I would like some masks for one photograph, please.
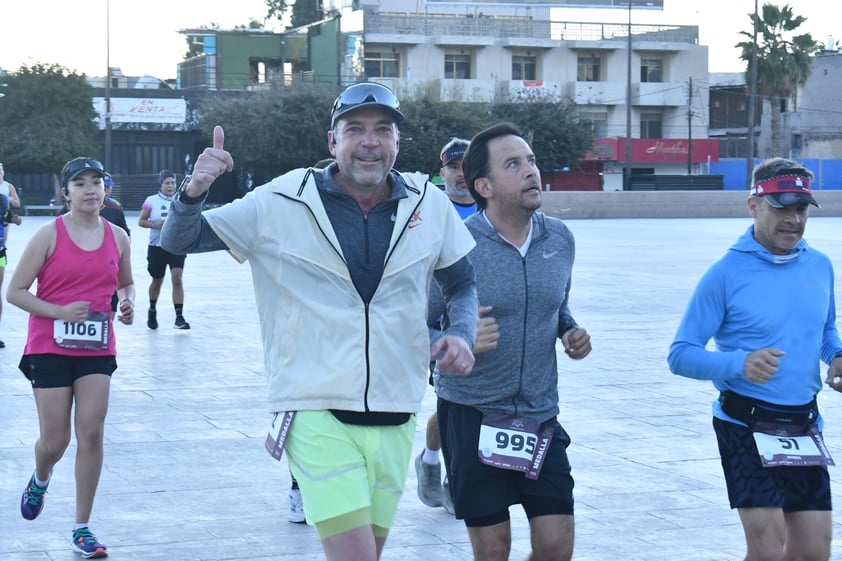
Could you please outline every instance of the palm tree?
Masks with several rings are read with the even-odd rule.
[[[821,50],[821,44],[813,39],[809,33],[798,35],[792,34],[808,19],[802,16],[795,16],[790,5],[785,5],[781,8],[769,3],[762,6],[762,15],[748,13],[753,25],[751,32],[739,32],[749,39],[739,43],[735,46],[741,49],[741,59],[747,62],[746,79],[748,84],[755,59],[757,66],[757,95],[769,101],[771,109],[772,148],[775,155],[780,155],[781,137],[781,109],[783,101],[791,100],[795,101],[798,91],[806,82],[810,75],[812,67],[812,55]],[[752,56],[755,48],[753,31],[755,24],[758,34],[756,58]]]

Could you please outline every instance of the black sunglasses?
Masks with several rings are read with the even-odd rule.
[[[69,163],[67,170],[69,174],[75,174],[75,173],[87,170],[91,170],[100,172],[104,174],[105,172],[103,165],[99,161],[91,159],[75,159]]]
[[[61,184],[64,186],[81,173],[85,171],[93,171],[104,177],[105,173],[104,166],[98,160],[87,158],[77,158],[65,164],[61,174]]]
[[[377,83],[359,83],[349,87],[336,98],[331,113],[331,125],[333,126],[338,118],[352,109],[372,105],[381,106],[391,111],[397,121],[403,120],[404,116],[400,110],[400,104],[394,93],[387,87]]]

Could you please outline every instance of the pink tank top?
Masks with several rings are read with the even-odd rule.
[[[23,354],[39,354],[50,353],[75,356],[116,356],[116,345],[111,318],[111,298],[117,287],[120,255],[110,224],[101,218],[105,232],[103,242],[97,250],[87,251],[80,248],[70,239],[63,221],[63,215],[55,219],[56,231],[56,243],[54,252],[46,261],[37,277],[36,297],[59,306],[82,300],[89,301],[89,322],[72,324],[41,316],[30,315],[27,342]]]

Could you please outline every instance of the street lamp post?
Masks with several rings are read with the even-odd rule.
[[[111,99],[110,95],[111,77],[110,54],[110,0],[106,0],[106,60],[107,68],[105,84],[105,135],[104,160],[105,169],[110,172],[111,168],[111,134],[112,130],[111,117]]]
[[[750,65],[750,82],[748,85],[748,92],[749,96],[748,103],[747,138],[747,146],[748,152],[746,158],[746,184],[748,189],[751,188],[754,163],[755,142],[754,133],[754,128],[756,105],[758,50],[757,38],[758,32],[758,0],[754,0],[753,28],[752,51]]]

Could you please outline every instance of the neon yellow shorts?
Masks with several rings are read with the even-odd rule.
[[[373,525],[375,537],[385,537],[393,522],[406,480],[415,429],[415,414],[401,426],[361,426],[342,423],[328,411],[298,411],[284,445],[291,470],[300,485],[307,522],[315,526],[321,540],[356,528]]]

